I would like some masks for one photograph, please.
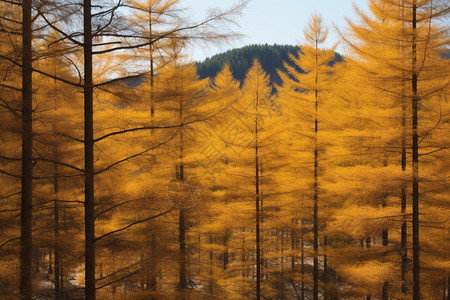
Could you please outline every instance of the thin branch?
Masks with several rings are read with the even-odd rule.
[[[150,148],[135,154],[115,162],[112,164],[99,171],[95,172],[95,175],[97,175],[106,171],[117,165],[127,161],[131,159],[139,156],[150,151],[155,149],[160,146],[165,144],[171,141],[177,134],[172,135],[169,139],[158,144]]]
[[[134,275],[143,269],[141,268],[139,268],[139,269],[118,279],[107,283],[101,286],[97,287],[96,286],[96,290],[102,289],[103,288],[114,283],[119,282],[125,279]]]
[[[74,166],[63,162],[50,159],[41,157],[43,158],[38,158],[34,160],[39,161],[49,162],[55,164],[56,164],[70,168],[80,172],[85,172],[85,170]]]
[[[159,217],[164,215],[172,211],[175,207],[176,206],[172,206],[169,210],[166,211],[156,215],[146,218],[135,221],[128,225],[113,231],[107,233],[103,235],[96,238],[95,237],[95,242],[97,242],[99,240],[111,235],[125,230],[136,225],[140,224]]]
[[[3,196],[0,197],[0,200],[12,197],[16,195],[22,194],[21,193],[21,191],[19,191],[17,192]]]
[[[120,203],[107,208],[108,209],[105,209],[98,213],[94,218],[94,219],[98,219],[101,215],[110,211],[116,208],[131,202],[136,201],[134,200],[127,200],[129,201],[125,201]]]
[[[7,241],[0,245],[0,249],[1,248],[7,244],[16,240],[20,240],[20,237],[17,237],[13,238]]]

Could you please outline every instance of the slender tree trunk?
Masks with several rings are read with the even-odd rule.
[[[401,211],[403,215],[403,219],[401,229],[401,282],[401,290],[403,294],[407,294],[407,285],[406,281],[407,265],[407,222],[405,214],[406,214],[407,198],[406,190],[407,186],[406,181],[402,179],[401,192]],[[402,95],[402,138],[401,145],[402,143],[401,158],[401,164],[402,172],[406,172],[406,103],[404,95]]]
[[[91,0],[84,0],[83,12],[84,14],[84,42],[83,46],[84,50],[84,124],[84,140],[85,162],[85,201],[84,205],[85,211],[85,298],[88,300],[95,300],[96,296],[95,287],[95,229],[94,206],[94,152],[93,148],[94,144],[93,139],[93,88],[92,65],[92,31]]]
[[[149,56],[150,78],[150,120],[151,126],[153,126],[154,116],[154,68],[153,47],[152,40],[153,42],[152,9],[152,3],[150,0],[149,5]],[[152,292],[156,292],[157,288],[157,270],[156,247],[156,233],[152,232],[151,239],[151,272],[149,285]],[[152,300],[156,300],[157,298],[154,294],[151,298]],[[153,128],[150,133],[153,134]]]
[[[407,295],[407,284],[406,280],[407,268],[407,219],[406,215],[407,199],[407,182],[402,178],[401,189],[401,210],[403,217],[401,228],[401,290],[402,294]],[[405,71],[402,71],[402,84],[401,101],[402,107],[401,124],[402,128],[401,145],[401,165],[402,173],[406,172],[406,136],[407,132],[406,127],[406,108],[407,110],[405,93],[406,91],[406,78]],[[400,0],[401,14],[402,21],[405,13],[403,0]],[[401,47],[403,56],[406,54],[404,45],[402,42]],[[405,26],[404,21],[402,24],[402,35],[406,34],[405,33]]]
[[[152,13],[152,1],[149,1],[149,52],[149,56],[150,78],[150,110],[151,124],[153,127],[154,109],[154,65],[153,44],[153,34]],[[153,133],[153,129],[152,128],[151,133]]]
[[[255,183],[256,205],[256,265],[256,300],[260,300],[260,295],[261,273],[261,260],[260,237],[260,203],[259,170],[259,156],[258,149],[259,151],[258,138],[258,104],[259,106],[258,92],[256,95],[256,101],[255,105],[256,107],[255,130]]]
[[[149,285],[150,288],[153,293],[156,292],[157,288],[157,272],[158,266],[156,254],[156,233],[152,231],[151,238],[151,253],[150,262],[151,260],[150,267],[150,282],[146,284]],[[155,300],[158,298],[154,295],[152,295],[151,299]]]
[[[328,255],[324,254],[324,271],[323,275],[324,293],[324,300],[328,300],[329,299],[328,294],[328,286],[327,288],[328,280],[328,265],[327,256]],[[327,246],[327,236],[324,236],[324,248],[326,254]]]
[[[291,271],[294,272],[295,268],[295,252],[294,252],[296,248],[296,240],[295,242],[296,236],[295,229],[293,228],[291,228],[291,250],[293,254],[291,256]],[[293,219],[292,223],[293,222],[295,224]]]
[[[64,260],[63,253],[64,253],[61,248],[60,251],[60,264],[59,262],[60,270],[60,290],[61,298],[64,299],[66,298],[64,288]],[[67,226],[67,213],[66,206],[63,204],[61,208],[62,208],[63,214],[63,232],[66,232]]]
[[[213,296],[213,282],[214,284],[213,277],[214,273],[213,272],[213,252],[211,248],[209,251],[209,266],[210,270],[209,279],[209,292],[211,299]],[[213,242],[212,235],[209,236],[209,240],[210,246]],[[201,263],[200,261],[199,263]]]
[[[223,238],[224,251],[223,254],[223,270],[225,270],[227,269],[228,261],[228,231],[226,231]]]
[[[305,289],[304,278],[305,272],[304,267],[305,263],[304,248],[304,221],[302,216],[301,223],[301,246],[300,244],[301,250],[301,300],[305,300]],[[303,212],[303,198],[302,201],[302,205],[301,203],[302,209]]]
[[[186,244],[185,240],[186,238],[185,215],[185,208],[183,207],[186,203],[180,203],[179,216],[179,248],[180,252],[179,269],[179,287],[181,294],[181,298],[184,299],[186,298],[187,281],[186,278]],[[184,181],[184,175],[183,152],[183,134],[181,131],[180,134],[179,157],[178,176],[177,181],[182,184]],[[183,116],[183,97],[180,97],[179,106],[179,119],[181,123]]]
[[[54,284],[55,290],[55,300],[59,300],[61,298],[60,289],[60,267],[59,234],[59,216],[58,193],[58,181],[57,168],[57,164],[54,164],[54,192],[55,196],[54,207],[54,236],[55,240],[54,255],[54,278],[55,280]],[[55,157],[56,159],[56,154]]]
[[[179,212],[179,248],[180,252],[179,269],[179,287],[181,294],[182,299],[185,299],[186,290],[187,286],[186,275],[186,247],[185,236],[186,232],[185,223],[185,209],[180,207]]]
[[[22,7],[22,170],[21,185],[22,189],[21,200],[21,228],[20,251],[20,287],[21,299],[32,299],[32,211],[33,207],[32,198],[32,168],[33,164],[32,157],[33,138],[32,119],[32,23],[31,17],[32,5],[32,0],[23,0]]]
[[[242,270],[241,274],[244,279],[246,277],[245,266],[246,259],[245,242],[245,237],[243,237],[242,240],[242,258],[241,256],[242,264]],[[245,232],[245,230],[243,227],[242,232]]]
[[[59,280],[60,292],[59,290],[60,298],[61,299],[65,299],[64,292],[64,288],[63,263],[63,258],[62,253],[60,253],[59,258],[59,276],[60,274]]]
[[[412,41],[412,76],[411,80],[412,88],[412,161],[412,185],[413,193],[412,191],[413,211],[412,229],[413,241],[413,300],[418,300],[421,298],[420,293],[420,270],[419,253],[420,249],[419,244],[419,173],[418,136],[418,76],[417,71],[416,32],[417,18],[416,13],[417,7],[416,0],[413,1],[412,22],[412,28],[413,32]]]
[[[382,286],[382,300],[388,300],[388,286],[389,286],[387,281],[385,281]],[[386,229],[382,231],[382,245],[385,247],[387,247],[389,242],[388,235],[388,230]],[[383,201],[382,206],[385,207],[386,205],[385,201]]]
[[[315,82],[316,85],[314,93],[315,93],[315,118],[314,141],[314,194],[313,199],[314,203],[313,216],[313,246],[314,250],[313,267],[313,300],[318,300],[319,281],[318,262],[319,237],[318,230],[319,225],[318,224],[318,89],[317,91],[318,77],[317,71],[318,65],[318,44],[316,40],[315,51],[316,49],[315,60],[315,67],[316,71]]]
[[[281,246],[281,259],[280,282],[280,289],[281,299],[285,299],[284,290],[285,286],[284,261],[284,230],[281,230],[281,242],[280,240]]]
[[[52,264],[53,260],[53,255],[52,257],[53,252],[52,249],[49,249],[48,256],[49,256],[48,263],[48,270],[47,270],[49,274],[53,274],[54,271],[53,268]]]

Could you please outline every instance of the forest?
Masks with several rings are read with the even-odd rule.
[[[240,36],[233,28],[245,14],[246,1],[230,1],[228,9],[211,9],[203,19],[193,19],[184,11],[183,0],[0,0],[0,299],[152,299],[299,299],[304,300],[371,299],[450,299],[450,58],[449,2],[445,0],[364,0],[365,10],[355,8],[357,20],[347,20],[347,28],[334,28],[318,13],[312,15],[302,37],[298,46],[255,45],[233,50],[195,64],[186,53],[189,46],[196,43],[204,47]],[[328,46],[327,34],[336,29],[341,40]]]

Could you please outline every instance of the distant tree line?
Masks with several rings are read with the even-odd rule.
[[[223,67],[227,63],[229,64],[234,77],[242,83],[255,58],[259,60],[263,69],[266,71],[270,79],[271,85],[280,85],[282,82],[277,70],[284,72],[287,72],[283,62],[290,62],[289,55],[291,54],[296,55],[301,48],[297,45],[278,45],[280,44],[268,45],[267,43],[263,45],[259,44],[250,45],[240,48],[229,50],[223,53],[217,54],[201,62],[197,62],[197,71],[201,79],[202,78],[214,78],[216,75]],[[342,61],[342,57],[339,53],[335,53],[335,60],[329,64],[333,65],[335,61]],[[303,72],[297,66],[293,66],[299,70],[297,71]]]

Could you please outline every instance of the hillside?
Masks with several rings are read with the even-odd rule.
[[[277,69],[285,70],[283,66],[283,61],[289,61],[289,53],[296,54],[300,48],[299,46],[287,45],[270,45],[266,44],[264,45],[251,45],[240,48],[230,50],[213,56],[202,62],[197,62],[198,75],[202,78],[210,77],[212,78],[219,72],[225,63],[229,63],[232,71],[235,78],[242,82],[245,77],[245,75],[252,64],[253,58],[258,58],[265,71],[269,74],[272,83],[280,84],[281,82],[280,78],[276,72]]]
[[[243,82],[246,74],[252,64],[254,58],[258,58],[263,68],[268,74],[270,77],[272,85],[275,84],[281,84],[281,79],[277,73],[277,69],[285,71],[283,64],[284,61],[290,62],[289,55],[291,53],[297,56],[297,52],[300,50],[300,46],[288,45],[280,45],[276,44],[272,45],[265,44],[263,45],[250,45],[240,48],[229,50],[223,53],[217,54],[200,62],[196,62],[198,75],[202,78],[208,77],[213,78],[221,70],[225,63],[229,63],[234,76],[239,81]],[[336,53],[336,61],[342,61],[342,56],[338,53]]]

